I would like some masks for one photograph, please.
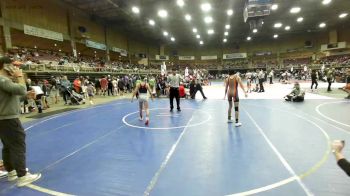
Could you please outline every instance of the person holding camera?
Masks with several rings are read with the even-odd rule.
[[[25,139],[26,135],[19,119],[20,111],[20,100],[26,97],[31,98],[35,97],[34,91],[27,92],[24,78],[21,70],[10,64],[11,60],[7,57],[2,57],[0,60],[0,109],[0,138],[3,145],[2,155],[4,166],[8,174],[8,181],[15,181],[18,177],[17,186],[24,186],[37,180],[41,177],[41,173],[33,174],[26,171],[26,146]]]
[[[342,153],[342,151],[345,145],[345,141],[335,140],[332,145],[334,155],[336,159],[338,165],[349,177],[350,175],[350,163],[345,157]]]

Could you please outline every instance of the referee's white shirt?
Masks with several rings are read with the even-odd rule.
[[[170,75],[167,77],[167,81],[170,86],[171,87],[178,88],[180,83],[181,78],[179,74],[173,75],[174,74]]]

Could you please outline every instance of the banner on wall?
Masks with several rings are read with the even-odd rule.
[[[38,37],[54,40],[59,41],[63,41],[63,34],[61,33],[56,32],[40,28],[31,26],[29,25],[24,24],[24,34],[25,34]]]
[[[179,56],[179,60],[195,60],[195,57],[193,56]]]
[[[169,56],[163,55],[156,55],[156,60],[167,60],[165,61],[169,60]]]
[[[217,60],[217,56],[216,55],[214,56],[201,56],[201,60]]]
[[[126,50],[115,47],[112,47],[111,49],[112,51],[120,53],[121,56],[127,56],[127,51]]]
[[[227,59],[225,60],[230,59],[236,59],[243,58],[247,58],[247,53],[233,53],[231,54],[225,54],[223,55],[223,59]]]
[[[86,40],[86,41],[85,43],[87,47],[98,49],[102,50],[106,50],[106,45],[101,43],[95,42],[90,40]]]

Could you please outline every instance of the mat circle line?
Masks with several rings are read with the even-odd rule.
[[[148,127],[133,125],[127,122],[126,119],[128,117],[134,114],[139,113],[139,111],[133,112],[128,114],[124,116],[122,120],[124,124],[130,127],[141,129],[156,130],[164,130],[168,129],[169,130],[173,129],[177,129],[189,127],[193,127],[201,125],[209,121],[212,117],[210,114],[202,110],[199,110],[191,108],[182,108],[182,110],[194,110],[199,111],[207,115],[207,119],[206,119],[203,121],[196,123],[188,125],[179,126],[169,127]],[[166,109],[167,110],[169,108],[153,108],[148,110],[162,110]]]

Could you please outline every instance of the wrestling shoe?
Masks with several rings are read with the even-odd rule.
[[[236,125],[234,126],[238,127],[242,126],[242,123],[239,122],[234,124]]]

